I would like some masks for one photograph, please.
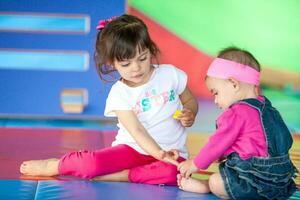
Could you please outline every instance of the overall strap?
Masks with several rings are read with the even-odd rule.
[[[263,128],[265,134],[268,151],[269,156],[276,157],[288,154],[288,152],[291,147],[293,141],[290,133],[279,112],[274,108],[272,106],[269,100],[265,96],[262,102],[255,98],[247,99],[237,102],[238,103],[246,104],[252,107],[257,109],[259,111]]]
[[[236,104],[237,104],[241,103],[246,104],[254,108],[255,108],[260,111],[263,111],[264,107],[268,104],[270,105],[270,102],[264,97],[265,101],[263,102],[262,102],[255,98],[251,98],[242,100],[235,103]]]

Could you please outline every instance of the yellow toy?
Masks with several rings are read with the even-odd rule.
[[[173,118],[176,119],[182,114],[182,111],[180,110],[176,110],[174,114],[173,113]]]

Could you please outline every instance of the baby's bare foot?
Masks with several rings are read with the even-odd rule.
[[[59,160],[54,158],[50,159],[42,160],[37,160],[25,161],[21,164],[20,168],[20,172],[25,175],[34,176],[53,176],[58,175],[58,168]]]
[[[180,189],[191,192],[200,193],[208,193],[210,192],[208,184],[208,182],[203,180],[199,180],[192,178],[191,177],[187,178],[184,177],[179,174],[177,176],[177,182]]]

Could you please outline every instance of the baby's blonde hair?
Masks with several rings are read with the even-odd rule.
[[[247,65],[255,69],[260,72],[261,68],[259,63],[255,57],[249,52],[245,50],[235,47],[229,47],[220,51],[217,57],[220,58],[236,62],[242,64]]]

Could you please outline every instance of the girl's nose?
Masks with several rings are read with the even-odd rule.
[[[133,63],[132,67],[132,71],[139,71],[140,70],[140,66],[138,62],[134,62],[136,63]]]

